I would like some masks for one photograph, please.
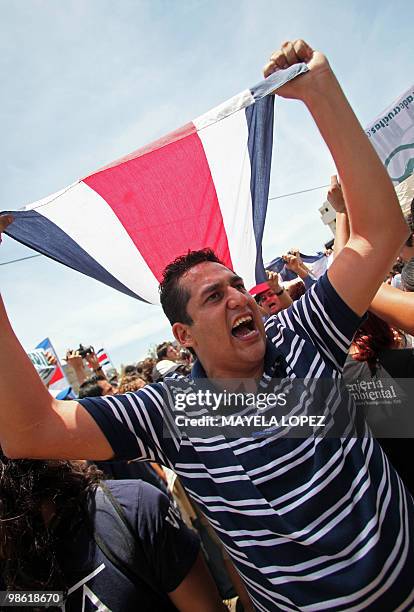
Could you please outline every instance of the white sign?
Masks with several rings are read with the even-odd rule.
[[[412,86],[369,125],[365,131],[385,166],[394,184],[397,185],[407,179],[414,172],[414,86]]]

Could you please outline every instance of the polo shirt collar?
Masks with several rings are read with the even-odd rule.
[[[264,357],[264,374],[262,378],[271,378],[275,376],[284,376],[280,370],[282,362],[282,355],[269,339],[267,337],[266,345],[266,349]],[[192,367],[190,375],[190,379],[198,379],[207,378],[206,373],[200,361],[197,358]]]

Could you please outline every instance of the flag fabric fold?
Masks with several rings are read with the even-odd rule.
[[[9,211],[15,219],[5,232],[14,239],[55,260],[133,297],[152,303],[158,303],[158,284],[165,266],[176,257],[192,249],[211,247],[226,264],[244,277],[247,287],[265,279],[261,248],[268,199],[273,133],[274,98],[270,94],[285,83],[308,70],[305,64],[298,64],[285,70],[276,72],[267,79],[239,94],[172,133],[116,161],[59,191],[18,211]]]

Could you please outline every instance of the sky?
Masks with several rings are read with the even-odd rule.
[[[0,101],[2,136],[0,143],[0,210],[13,210],[53,193],[100,167],[177,128],[261,79],[261,67],[284,40],[302,38],[326,54],[362,125],[366,125],[413,83],[414,47],[412,43],[414,4],[405,2],[319,0],[290,2],[250,0],[119,0],[0,0],[0,62],[3,91]],[[148,347],[173,337],[160,307],[144,304],[42,256],[0,266],[0,288],[14,330],[27,351],[48,335],[60,356],[80,343],[106,348],[115,366],[134,362],[146,355]],[[331,157],[305,107],[298,101],[276,99],[273,163],[269,197],[273,197],[326,185],[335,170]],[[321,223],[318,210],[325,198],[326,188],[270,201],[263,244],[264,261],[269,261],[295,245],[304,253],[315,253],[331,238],[330,230]],[[34,253],[6,236],[0,248],[0,264]]]

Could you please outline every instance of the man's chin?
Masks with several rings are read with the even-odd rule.
[[[259,332],[256,337],[256,338],[249,342],[240,342],[237,349],[243,351],[243,356],[246,361],[256,361],[264,358],[265,351],[266,347],[266,341],[262,334]]]

